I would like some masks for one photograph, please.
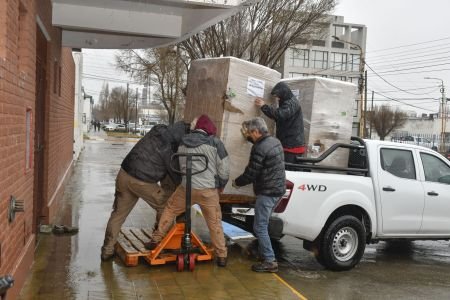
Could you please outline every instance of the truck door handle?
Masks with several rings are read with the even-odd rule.
[[[383,187],[383,191],[392,192],[396,191],[395,190],[395,189],[389,186],[385,187]]]
[[[438,196],[439,194],[433,191],[426,193],[430,196]]]

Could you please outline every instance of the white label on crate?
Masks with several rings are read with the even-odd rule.
[[[264,96],[264,92],[265,82],[264,80],[257,79],[252,77],[248,77],[247,90],[247,94],[251,96],[262,97]]]
[[[297,99],[298,100],[300,101],[300,97],[299,99],[300,94],[299,89],[295,89],[291,90],[293,94]]]

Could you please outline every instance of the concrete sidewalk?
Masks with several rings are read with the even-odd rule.
[[[100,140],[104,132],[100,131],[97,135],[99,140],[86,140],[85,147],[75,168],[65,192],[63,210],[58,216],[57,223],[77,226],[81,229],[77,235],[65,235],[41,234],[36,252],[36,259],[26,283],[21,293],[20,299],[196,299],[297,299],[301,298],[276,276],[272,274],[258,274],[251,271],[250,266],[254,262],[241,253],[241,249],[235,245],[229,247],[229,265],[225,268],[219,268],[212,262],[198,263],[194,272],[177,272],[174,264],[159,266],[151,266],[142,261],[139,266],[127,268],[118,258],[106,263],[100,261],[100,248],[103,241],[106,224],[110,214],[114,196],[114,183],[121,161],[134,144],[130,143],[117,144],[113,142]],[[128,227],[152,227],[155,215],[153,210],[140,200],[124,225]],[[194,222],[194,230],[203,238],[209,238],[202,221],[198,216]]]

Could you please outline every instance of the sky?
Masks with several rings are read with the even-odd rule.
[[[333,14],[344,16],[344,21],[348,23],[364,24],[367,28],[366,63],[384,79],[382,79],[369,69],[368,74],[368,98],[370,102],[372,90],[381,94],[375,94],[375,105],[388,103],[403,110],[410,110],[422,113],[430,113],[438,111],[441,94],[439,90],[440,81],[423,79],[426,77],[435,77],[443,80],[445,86],[450,86],[450,0],[340,0]],[[380,101],[384,96],[395,99],[387,102]]]
[[[344,16],[345,23],[363,24],[367,26],[366,58],[368,73],[368,99],[370,104],[372,90],[376,92],[374,99],[374,105],[389,104],[395,108],[418,113],[434,113],[438,111],[441,94],[439,89],[440,81],[423,79],[425,76],[443,79],[445,85],[450,85],[450,0],[340,0],[333,14]],[[110,87],[117,86],[126,87],[126,81],[130,80],[127,75],[117,71],[114,66],[114,60],[115,50],[95,50],[83,49],[84,57],[84,79],[83,84],[87,93],[94,96],[97,101],[103,82],[108,80]],[[133,84],[129,87],[134,89],[142,86]]]

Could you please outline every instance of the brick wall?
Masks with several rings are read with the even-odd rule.
[[[33,202],[33,170],[25,167],[26,147],[26,108],[34,109],[34,82],[35,78],[34,69],[34,35],[35,27],[32,15],[23,11],[27,5],[32,7],[32,1],[22,1],[22,9],[19,1],[8,0],[0,2],[0,18],[6,25],[0,33],[0,179],[0,229],[0,274],[10,273],[17,269],[17,264],[24,252],[26,246],[32,238]],[[7,214],[10,195],[25,201],[25,213],[18,214],[14,222],[9,224]]]
[[[36,14],[41,19],[51,39],[47,46],[47,93],[45,98],[44,169],[44,212],[47,216],[46,221],[51,221],[56,212],[64,190],[64,182],[69,177],[72,160],[73,133],[74,85],[74,64],[70,49],[61,48],[61,30],[51,27],[51,0],[8,0],[0,2],[0,229],[0,276],[4,274],[13,274],[16,280],[15,287],[9,292],[8,299],[14,299],[19,292],[32,261],[35,242],[35,236],[33,232],[33,188],[34,176],[33,163],[34,136],[35,130],[34,126],[36,77]],[[10,195],[25,201],[25,212],[17,214],[13,223],[8,222],[7,214]],[[27,110],[32,111],[31,130],[29,135],[30,163],[27,168],[27,141],[26,122]],[[56,92],[54,92],[55,78],[58,80]]]

